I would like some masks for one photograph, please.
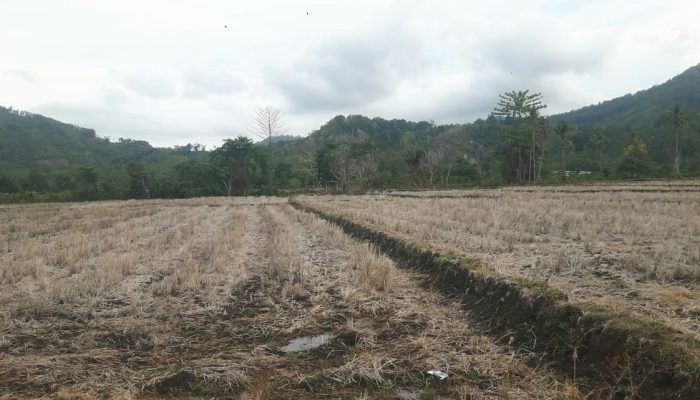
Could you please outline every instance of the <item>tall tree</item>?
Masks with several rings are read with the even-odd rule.
[[[636,179],[648,176],[651,171],[650,167],[646,160],[646,156],[648,153],[648,149],[646,144],[637,134],[632,134],[629,145],[623,148],[623,153],[625,157],[619,164],[617,170],[618,176],[625,178],[632,178]]]
[[[367,140],[359,143],[353,143],[351,146],[351,154],[353,161],[353,167],[354,171],[353,175],[357,176],[363,182],[367,188],[371,187],[379,166],[379,162],[375,146]]]
[[[623,149],[623,152],[626,157],[637,158],[645,156],[648,152],[647,146],[645,142],[637,135],[632,135],[630,142],[630,144]]]
[[[570,127],[566,121],[561,121],[554,127],[554,132],[559,139],[561,147],[561,166],[562,174],[565,174],[566,168],[566,163],[565,156],[567,148],[571,146],[571,131]]]
[[[539,112],[538,111],[547,107],[542,101],[542,93],[536,93],[530,94],[528,89],[523,91],[513,91],[504,93],[499,95],[499,99],[497,106],[494,110],[494,115],[516,119],[523,119],[531,116],[533,111]]]
[[[602,177],[603,173],[603,152],[608,142],[608,140],[606,136],[601,129],[597,129],[593,135],[592,141],[597,151],[598,157],[598,161],[599,173]]]
[[[446,154],[444,147],[440,146],[435,146],[425,151],[422,158],[423,168],[428,174],[428,183],[432,188],[433,184],[435,175],[442,164]]]
[[[151,197],[151,179],[142,164],[138,163],[129,163],[126,169],[130,184],[130,197],[143,198],[147,199]]]
[[[339,143],[334,149],[331,154],[330,171],[338,184],[342,192],[347,191],[347,185],[351,178],[352,170],[352,154],[350,145],[346,143]]]
[[[284,124],[284,111],[269,105],[268,106],[260,107],[255,110],[254,119],[253,133],[257,136],[266,141],[268,145],[267,169],[268,175],[268,188],[269,194],[273,194],[273,169],[271,164],[273,159],[272,152],[272,147],[273,137],[282,135],[288,131],[288,127]]]
[[[675,138],[675,150],[673,160],[673,164],[675,175],[678,176],[680,175],[680,167],[681,163],[680,148],[679,140],[680,132],[682,128],[685,124],[685,117],[680,107],[677,103],[671,111],[671,123],[673,131]]]
[[[506,176],[517,176],[517,180],[521,183],[525,181],[530,182],[540,179],[543,162],[544,148],[538,138],[546,133],[546,126],[543,119],[538,111],[547,107],[542,101],[542,93],[530,93],[528,89],[523,91],[512,91],[499,95],[499,100],[493,114],[497,116],[504,117],[512,123],[509,134],[511,148],[507,150],[508,158],[506,165],[510,168],[515,168],[517,171],[509,171]],[[526,134],[529,140],[526,154],[523,160],[523,141],[517,137]]]
[[[424,184],[422,170],[424,163],[424,152],[418,149],[413,150],[409,149],[406,153],[404,160],[407,166],[410,168],[413,179],[413,183],[415,186],[422,187]]]

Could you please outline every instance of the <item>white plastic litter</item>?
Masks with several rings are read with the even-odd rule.
[[[444,372],[437,370],[430,370],[426,373],[436,379],[439,383],[443,383],[447,380],[448,376],[448,374]]]

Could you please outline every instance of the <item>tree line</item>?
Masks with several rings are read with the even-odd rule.
[[[434,188],[479,185],[521,184],[589,179],[635,179],[692,176],[700,176],[700,125],[698,115],[677,104],[652,116],[643,115],[654,122],[642,127],[629,125],[576,126],[560,116],[545,118],[540,111],[546,108],[542,94],[523,90],[500,94],[490,117],[467,124],[437,125],[429,121],[387,120],[356,115],[335,117],[304,139],[275,141],[274,137],[285,132],[282,111],[268,107],[256,113],[257,133],[263,140],[257,143],[245,136],[225,140],[221,146],[208,152],[202,145],[185,145],[171,150],[168,156],[156,153],[143,161],[125,161],[116,166],[96,163],[69,168],[44,168],[36,167],[0,170],[0,199],[7,201],[48,201],[168,198],[278,194],[309,190],[347,192],[389,188]],[[140,154],[152,154],[146,144],[121,139],[118,144],[128,151],[138,148]],[[86,132],[85,136],[94,141],[94,132]]]

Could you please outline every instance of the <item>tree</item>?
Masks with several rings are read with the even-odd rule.
[[[516,171],[508,171],[506,175],[511,178],[514,174],[519,182],[532,182],[540,179],[544,157],[544,146],[537,140],[546,133],[546,125],[538,111],[547,107],[542,101],[541,93],[530,94],[528,89],[523,91],[512,91],[499,95],[499,100],[493,114],[503,117],[513,123],[509,133],[511,148],[507,150],[507,165]],[[529,140],[526,153],[522,149],[524,144],[519,136],[527,136]]]
[[[325,145],[316,150],[313,163],[316,173],[317,184],[319,188],[325,187],[326,183],[336,179],[332,171],[331,172],[331,167],[334,161],[334,152],[337,146],[335,143],[326,143]]]
[[[174,166],[174,173],[175,189],[179,197],[193,197],[219,195],[221,192],[219,179],[217,172],[212,164],[208,162],[191,159],[179,163]]]
[[[75,182],[76,192],[75,190],[76,199],[81,201],[88,200],[93,200],[97,198],[98,187],[97,182],[98,178],[97,173],[93,167],[78,167],[75,173]]]
[[[429,149],[424,152],[422,160],[423,166],[428,175],[428,185],[432,187],[433,185],[434,177],[438,169],[441,165],[444,157],[445,157],[445,149],[440,146],[436,146]]]
[[[494,115],[516,119],[523,119],[531,116],[533,111],[538,112],[538,111],[547,107],[546,105],[542,103],[542,93],[537,93],[529,94],[529,90],[525,90],[523,91],[513,91],[504,93],[499,95],[499,99],[497,106],[494,110]]]
[[[347,190],[347,184],[351,178],[352,170],[352,166],[351,147],[346,143],[339,143],[331,153],[330,171],[333,176],[340,186],[340,190],[344,192]]]
[[[238,194],[242,195],[246,193],[250,185],[250,179],[255,169],[259,167],[258,162],[259,158],[256,153],[256,149],[252,141],[248,137],[240,136],[235,139],[226,139],[223,145],[211,152],[210,158],[224,186],[225,190],[227,196]]]
[[[599,172],[602,177],[603,171],[603,151],[605,147],[608,142],[607,138],[601,129],[597,129],[593,135],[592,141],[595,146],[597,150],[598,156],[598,162]]]
[[[636,179],[648,176],[651,171],[651,169],[645,158],[648,152],[647,146],[641,138],[634,133],[631,137],[630,144],[623,149],[623,153],[625,157],[618,165],[617,172],[620,177],[625,178],[632,178]]]
[[[423,160],[424,156],[424,152],[416,149],[417,150],[407,150],[404,160],[411,170],[414,185],[417,186],[422,187],[424,183],[422,173],[422,167],[424,164]]]
[[[633,135],[630,144],[624,148],[623,152],[626,157],[635,158],[640,158],[646,155],[648,152],[646,144],[637,135]]]
[[[562,174],[565,174],[566,168],[565,154],[567,147],[571,146],[571,131],[570,127],[566,121],[561,121],[554,127],[554,132],[559,139],[561,143],[561,164]]]
[[[130,184],[130,197],[143,198],[147,199],[151,197],[151,192],[150,188],[151,184],[151,180],[143,165],[139,163],[129,163],[126,169]]]
[[[273,159],[272,154],[272,140],[273,136],[278,136],[282,135],[288,131],[288,127],[284,123],[284,117],[285,113],[280,109],[269,106],[261,107],[255,109],[253,133],[262,139],[267,141],[268,147],[267,167],[268,177],[268,188],[269,194],[273,194],[273,169],[271,164]]]
[[[367,188],[371,187],[379,165],[379,161],[376,153],[376,149],[374,145],[367,141],[351,144],[351,155],[353,162],[353,175],[357,176],[364,183]]]
[[[681,129],[685,124],[685,117],[683,112],[677,103],[671,111],[671,123],[673,131],[675,138],[675,150],[673,160],[673,165],[676,177],[680,175],[680,167],[681,163],[680,152],[679,138]]]

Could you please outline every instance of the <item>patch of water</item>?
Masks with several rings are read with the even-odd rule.
[[[335,337],[329,333],[324,333],[316,336],[303,337],[297,338],[290,341],[289,344],[283,347],[279,348],[280,351],[287,353],[298,352],[312,349],[317,348],[327,343]]]

